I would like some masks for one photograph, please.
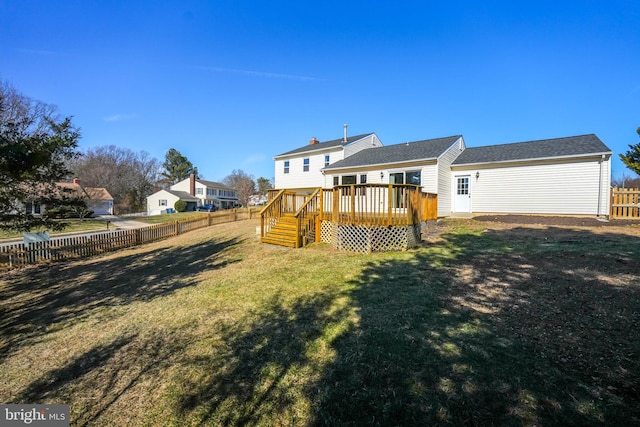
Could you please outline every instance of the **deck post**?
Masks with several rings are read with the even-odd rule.
[[[355,223],[355,186],[353,183],[350,187],[351,197],[350,204],[351,214],[350,216],[352,223]]]
[[[317,243],[321,242],[321,226],[323,214],[323,210],[324,206],[323,207],[324,193],[322,187],[316,197],[319,197],[318,206],[318,215],[315,216],[315,242]]]
[[[387,224],[385,225],[389,226],[392,225],[392,221],[393,191],[393,185],[389,183],[388,188],[388,195],[387,214],[388,212],[387,219]]]

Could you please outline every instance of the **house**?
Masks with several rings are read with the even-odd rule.
[[[192,211],[196,210],[198,206],[207,205],[212,205],[219,209],[226,209],[238,206],[239,202],[237,196],[236,190],[220,183],[198,179],[193,174],[189,177],[172,185],[169,190],[161,190],[147,197],[147,210],[148,214],[159,213],[168,209],[173,209],[177,200],[182,200],[186,202],[188,211]]]
[[[613,153],[595,134],[470,148],[462,152],[451,164],[452,194],[451,213],[495,213],[585,215],[603,216],[609,214],[609,194],[611,170],[610,159]]]
[[[100,187],[86,187],[82,185],[80,179],[74,178],[71,183],[55,183],[58,188],[65,191],[68,197],[73,197],[85,200],[88,208],[94,212],[94,215],[113,215],[113,198],[110,194],[107,189]],[[43,214],[47,211],[47,206],[34,203],[26,203],[25,208],[27,213],[39,214]]]
[[[170,212],[174,209],[175,203],[181,200],[187,203],[186,211],[195,211],[200,200],[196,197],[187,192],[172,190],[165,190],[163,189],[147,197],[147,210],[148,214],[157,214]]]
[[[360,151],[342,160],[327,166],[323,170],[331,185],[388,183],[393,184],[410,184],[419,185],[423,192],[438,193],[439,203],[438,216],[446,216],[450,209],[447,201],[450,197],[451,190],[450,181],[450,167],[452,162],[465,148],[464,138],[460,135],[449,137],[385,146]]]
[[[312,184],[318,188],[330,188],[335,185],[354,184],[418,184],[423,192],[438,194],[438,216],[517,213],[523,214],[578,215],[609,215],[610,160],[612,152],[595,134],[578,136],[469,148],[461,135],[384,146],[376,139],[376,145],[355,151],[342,151],[340,158],[336,156],[316,173],[313,180],[309,179],[315,171],[311,168],[312,150],[307,146],[276,156],[276,189],[308,189]],[[310,171],[303,170],[301,160],[309,157]],[[284,158],[288,160],[288,171],[283,162]],[[331,141],[334,146],[344,145],[344,139],[342,144]]]
[[[311,139],[308,145],[283,153],[274,157],[275,164],[274,187],[280,189],[284,188],[295,189],[300,192],[310,192],[316,188],[331,186],[333,181],[324,175],[323,170],[327,166],[350,156],[365,149],[381,147],[382,143],[374,133],[347,137],[346,124],[343,138],[324,142],[318,141],[315,137]]]

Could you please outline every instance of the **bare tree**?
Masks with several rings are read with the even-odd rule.
[[[114,199],[114,206],[116,213],[126,213],[144,210],[146,203],[146,197],[153,192],[160,175],[161,167],[159,161],[143,151],[136,153],[128,149],[109,145],[95,148],[86,152],[72,167],[75,174],[86,187],[103,187],[107,189]]]
[[[235,189],[240,203],[244,206],[247,206],[250,196],[256,193],[256,186],[253,175],[250,175],[241,170],[233,170],[231,174],[224,178],[223,183],[229,187]]]

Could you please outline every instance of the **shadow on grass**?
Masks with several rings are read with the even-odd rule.
[[[70,403],[70,413],[72,425],[79,426],[91,425],[106,412],[114,409],[114,405],[127,393],[137,396],[136,387],[151,388],[158,386],[158,378],[162,378],[162,372],[170,368],[177,354],[185,348],[190,338],[189,331],[178,329],[169,331],[161,329],[145,331],[145,333],[125,334],[108,343],[97,345],[70,361],[63,367],[49,371],[23,389],[14,399],[15,403],[41,402]],[[133,411],[126,416],[134,424],[154,424],[145,418],[146,413]],[[129,397],[124,399],[129,407],[135,400]],[[74,398],[70,400],[69,396],[76,394]],[[83,390],[79,395],[75,390]]]
[[[440,241],[413,252],[413,256],[376,257],[349,282],[296,300],[275,296],[265,306],[228,326],[222,333],[223,350],[213,356],[204,356],[187,361],[199,374],[183,381],[177,407],[178,417],[203,425],[401,425],[625,425],[640,422],[640,368],[637,362],[640,352],[637,328],[640,323],[640,269],[635,262],[640,241],[634,237],[552,228],[541,230],[518,229],[446,234]]]
[[[87,260],[65,264],[52,264],[5,275],[6,280],[0,285],[0,360],[4,359],[9,353],[23,346],[29,345],[40,336],[80,321],[105,308],[130,304],[139,301],[148,301],[174,292],[179,289],[197,284],[197,274],[202,271],[222,268],[231,261],[220,255],[227,249],[240,243],[237,238],[221,241],[212,241],[189,247],[169,247],[133,253],[116,258]]]
[[[178,404],[178,413],[183,417],[195,418],[200,425],[227,425],[280,424],[303,425],[312,411],[307,398],[314,393],[313,378],[319,376],[322,370],[322,349],[319,343],[324,335],[348,316],[343,309],[331,309],[337,295],[318,294],[290,302],[280,295],[275,295],[263,307],[247,315],[244,320],[223,328],[224,350],[215,357],[198,357],[188,361],[188,365],[196,368],[198,375],[183,383],[181,388],[192,391],[180,397]]]
[[[627,425],[640,422],[640,341],[636,332],[640,322],[640,269],[636,262],[640,240],[634,237],[550,228],[538,233],[525,229],[446,235],[442,242],[419,251],[411,262],[372,263],[357,279],[353,298],[362,318],[357,329],[339,339],[334,345],[339,356],[325,378],[315,423],[323,425]]]
[[[300,282],[311,290],[299,298],[284,294],[274,285],[266,302],[240,318],[224,319],[204,335],[196,324],[181,330],[144,330],[95,347],[27,385],[17,400],[41,401],[54,398],[61,401],[76,388],[91,394],[85,401],[73,400],[72,418],[77,425],[103,423],[102,416],[126,407],[131,426],[153,423],[135,410],[136,398],[124,396],[135,387],[158,387],[161,404],[176,403],[166,411],[177,425],[624,425],[640,424],[640,341],[637,332],[640,321],[640,294],[639,239],[622,235],[555,228],[534,231],[522,229],[458,232],[442,235],[442,240],[406,254],[373,256],[362,271],[346,272],[347,282],[321,288]],[[97,260],[90,269],[73,266],[56,270],[59,281],[45,277],[51,269],[35,273],[51,287],[35,286],[25,279],[9,283],[2,315],[3,354],[39,337],[44,327],[60,328],[89,314],[98,307],[150,300],[195,283],[192,273],[205,268],[218,268],[228,262],[222,253],[237,243],[236,239],[193,247],[151,251],[114,260]],[[19,284],[29,289],[28,298],[21,299]],[[78,284],[67,290],[65,283],[75,277]]]

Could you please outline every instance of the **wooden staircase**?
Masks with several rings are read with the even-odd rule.
[[[298,248],[297,223],[297,219],[291,214],[284,214],[278,221],[261,239],[261,242],[294,248]]]

